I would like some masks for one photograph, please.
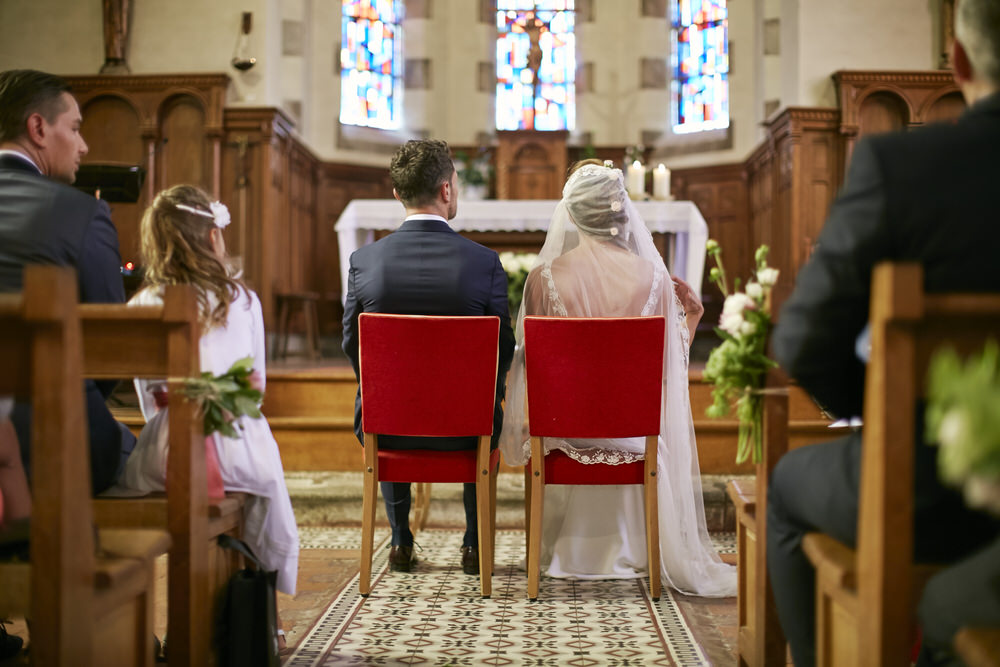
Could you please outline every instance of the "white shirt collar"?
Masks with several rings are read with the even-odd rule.
[[[441,216],[433,214],[417,213],[406,217],[404,221],[417,220],[437,220],[443,222],[447,225],[447,220]]]
[[[15,156],[25,161],[36,169],[38,173],[44,175],[42,171],[34,161],[27,155],[19,151],[11,149],[0,149],[0,157],[7,155]]]

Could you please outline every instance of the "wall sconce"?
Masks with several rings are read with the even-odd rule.
[[[252,68],[256,63],[256,58],[249,55],[249,36],[252,26],[252,12],[243,12],[240,30],[238,34],[233,56],[231,63],[233,67],[241,71],[246,71]]]

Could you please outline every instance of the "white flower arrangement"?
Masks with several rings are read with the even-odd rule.
[[[739,428],[736,461],[742,463],[752,456],[754,462],[760,461],[762,444],[762,396],[759,391],[763,383],[766,372],[776,364],[766,356],[766,343],[771,327],[770,294],[780,272],[766,264],[768,246],[761,246],[755,253],[755,280],[748,281],[745,292],[739,292],[739,279],[734,282],[734,292],[729,292],[719,244],[712,239],[706,243],[706,252],[717,264],[710,271],[710,280],[717,285],[725,297],[722,314],[716,332],[723,342],[710,352],[703,377],[714,385],[712,392],[713,404],[705,411],[709,417],[718,418],[728,415],[731,404],[735,402]]]
[[[526,279],[537,258],[537,254],[531,253],[502,252],[499,255],[502,266],[507,276],[508,288],[508,305],[512,317],[516,317],[519,310]]]

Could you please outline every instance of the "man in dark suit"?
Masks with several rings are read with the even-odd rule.
[[[794,291],[782,310],[772,341],[778,361],[816,400],[837,417],[851,417],[862,413],[865,367],[855,354],[855,341],[866,326],[869,310],[870,278],[874,265],[882,260],[917,261],[924,266],[926,288],[931,291],[1000,290],[996,256],[1000,243],[996,189],[1000,174],[1000,7],[995,0],[962,0],[958,14],[954,55],[955,76],[970,107],[958,122],[862,139],[856,146],[843,191],[834,204],[811,258],[798,276]],[[844,439],[794,450],[781,458],[774,472],[768,494],[767,539],[768,566],[782,626],[798,667],[815,663],[815,590],[813,569],[800,548],[804,533],[819,530],[853,546],[856,540],[861,434],[856,432]],[[924,561],[951,561],[988,542],[998,529],[992,519],[966,509],[959,495],[937,482],[934,448],[923,444],[923,433],[917,433],[915,473],[915,556]]]
[[[13,70],[0,73],[0,292],[21,290],[24,265],[35,263],[65,265],[77,268],[80,302],[124,303],[118,237],[106,203],[69,187],[88,148],[80,133],[81,113],[66,83],[56,76],[32,70]],[[134,445],[135,437],[113,419],[104,401],[116,383],[87,381],[86,396],[90,441],[92,486],[95,494],[114,484],[124,458]],[[15,406],[13,418],[26,465],[30,451],[30,411],[28,406]]]
[[[495,252],[460,236],[446,223],[457,213],[457,175],[446,142],[434,140],[408,141],[393,157],[389,168],[395,196],[406,209],[406,221],[392,234],[351,254],[345,310],[343,348],[358,374],[358,318],[361,312],[453,316],[500,316],[498,375],[492,444],[496,448],[502,424],[501,402],[515,342],[508,311],[506,275]],[[410,484],[384,482],[380,485],[392,531],[391,570],[410,571],[413,561],[413,536],[409,528]],[[466,527],[462,550],[462,567],[465,574],[479,574],[475,484],[464,484]],[[379,446],[389,449],[426,449],[453,450],[476,448],[476,438],[421,438],[382,436]],[[355,409],[355,433],[362,440],[360,390]]]

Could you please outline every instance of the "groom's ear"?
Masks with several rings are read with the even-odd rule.
[[[397,191],[394,187],[392,191],[394,197],[396,200],[401,202],[401,200]]]

